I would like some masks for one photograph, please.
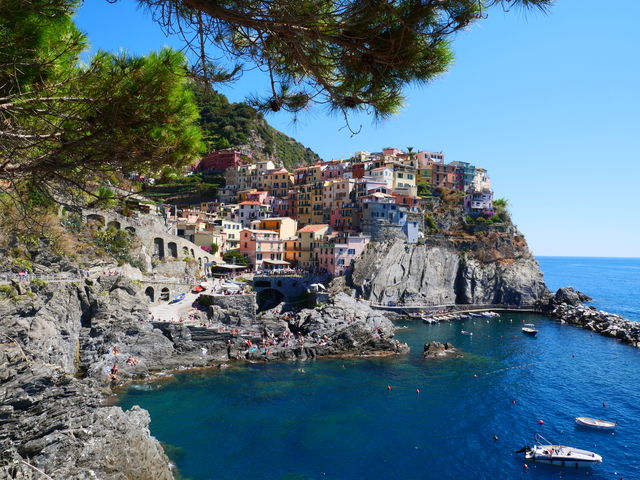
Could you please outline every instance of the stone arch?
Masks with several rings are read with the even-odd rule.
[[[145,289],[145,294],[151,303],[153,303],[155,301],[154,294],[154,288],[150,286]]]
[[[119,230],[121,229],[121,224],[117,220],[113,220],[107,223],[107,228],[113,228]]]
[[[182,248],[182,252],[184,257],[188,257],[189,255],[189,251],[188,247],[184,246]]]
[[[136,231],[134,227],[128,226],[129,227],[125,227],[125,231],[133,235]]]
[[[267,288],[256,293],[256,302],[258,306],[258,311],[263,311],[268,310],[274,308],[282,302],[284,301],[285,297],[283,293],[276,289],[271,288]]]
[[[170,242],[167,244],[168,252],[169,256],[173,258],[178,258],[178,254],[177,245],[175,242]]]
[[[88,225],[89,224],[100,225],[100,227],[104,227],[106,221],[104,216],[97,214],[90,214],[86,216],[87,220]]]
[[[161,261],[165,258],[164,245],[164,240],[159,237],[155,237],[153,243],[154,241],[154,255],[158,257]]]
[[[169,301],[170,299],[170,291],[168,287],[163,287],[160,294],[160,300],[165,301]]]

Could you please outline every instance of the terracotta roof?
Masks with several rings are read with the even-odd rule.
[[[301,232],[315,232],[329,226],[328,224],[310,224],[298,230],[299,234]]]
[[[241,201],[239,205],[263,205],[260,202],[256,201],[243,201],[242,203]]]

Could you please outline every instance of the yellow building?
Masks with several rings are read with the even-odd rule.
[[[417,173],[416,184],[424,184],[430,186],[432,185],[433,169],[433,164],[428,165],[419,167]]]
[[[261,188],[269,192],[272,196],[281,197],[286,197],[290,188],[293,186],[294,175],[287,170],[283,168],[278,170],[268,171],[263,174],[261,178],[262,186]]]
[[[297,238],[285,242],[285,259],[293,263],[302,268],[310,270],[316,266],[316,259],[314,256],[314,250],[322,241],[324,236],[331,231],[329,224],[310,224],[298,230]]]
[[[299,225],[306,225],[310,224],[313,215],[312,194],[313,189],[311,185],[302,184],[304,185],[296,185],[292,197],[294,201],[293,208],[295,209]]]
[[[315,164],[309,166],[301,167],[294,170],[294,181],[296,185],[308,184],[312,184],[317,182],[321,182],[323,179],[322,171],[327,167],[323,164]]]

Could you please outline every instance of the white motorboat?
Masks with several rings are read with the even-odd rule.
[[[613,429],[617,426],[616,422],[601,420],[588,417],[576,417],[575,421],[579,425],[584,426],[601,429]]]
[[[535,327],[535,326],[536,325],[528,323],[530,324],[523,324],[525,325],[521,329],[523,333],[530,335],[535,336],[537,335],[538,331]]]
[[[516,453],[525,453],[525,460],[552,465],[564,467],[575,468],[588,467],[602,463],[602,457],[596,453],[567,446],[553,444],[540,435],[536,435],[536,445],[532,447],[525,446]]]

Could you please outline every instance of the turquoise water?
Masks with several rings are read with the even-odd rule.
[[[478,319],[450,324],[430,325],[406,323],[397,336],[411,345],[411,353],[401,357],[351,360],[331,359],[294,363],[258,364],[226,370],[183,374],[151,391],[130,388],[120,400],[124,409],[136,404],[151,411],[152,433],[167,445],[167,452],[185,477],[195,479],[380,479],[540,479],[579,478],[602,479],[640,479],[640,465],[634,460],[640,449],[638,410],[640,403],[640,350],[536,315],[513,314],[489,321]],[[595,451],[604,457],[604,464],[590,469],[575,471],[531,464],[528,472],[523,471],[523,459],[512,452],[531,441],[537,431],[552,441]],[[451,341],[464,357],[425,361],[421,356],[422,344],[428,340]],[[590,416],[621,422],[615,434],[576,427],[574,416]],[[521,335],[520,328],[524,321],[537,323],[540,333],[537,339]],[[596,296],[576,281],[573,285]],[[473,332],[472,336],[460,334],[462,329]]]

